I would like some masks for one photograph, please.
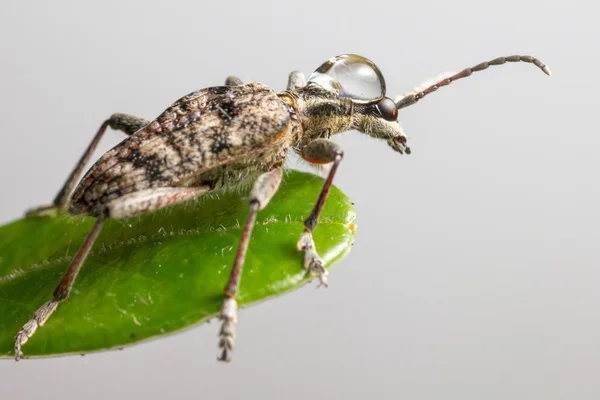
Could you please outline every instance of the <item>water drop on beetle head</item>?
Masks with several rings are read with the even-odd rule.
[[[328,90],[334,91],[343,97],[348,97],[355,101],[360,103],[376,101],[384,97],[386,89],[384,78],[377,66],[369,60],[361,56],[350,54],[334,57],[323,64],[309,77],[309,81],[317,84]]]

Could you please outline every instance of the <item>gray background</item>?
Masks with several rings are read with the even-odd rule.
[[[351,131],[338,139],[347,152],[335,182],[357,203],[359,232],[352,253],[332,271],[328,290],[314,290],[314,285],[242,312],[234,363],[216,363],[216,325],[209,325],[119,352],[20,362],[0,361],[0,399],[267,398],[548,399],[596,399],[600,397],[600,265],[597,251],[600,201],[596,91],[600,83],[597,11],[583,1],[504,1],[501,5],[480,1],[220,2],[185,1],[20,2],[3,0],[0,6],[0,180],[2,187],[0,222],[19,218],[25,208],[51,200],[101,122],[116,110],[151,118],[176,99],[193,90],[222,83],[226,75],[236,73],[283,90],[289,70],[312,71],[330,56],[348,52],[369,56],[386,75],[389,94],[403,93],[427,79],[502,55],[521,53],[541,57],[555,73],[550,79],[528,64],[496,67],[448,87],[400,113],[414,153],[408,157],[393,153],[385,144]],[[101,144],[103,152],[123,138],[112,131]]]

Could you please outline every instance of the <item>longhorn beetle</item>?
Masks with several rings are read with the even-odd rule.
[[[103,123],[51,205],[36,208],[26,212],[27,216],[47,215],[52,210],[96,217],[96,222],[76,254],[50,300],[41,306],[17,334],[15,340],[15,360],[23,357],[22,346],[52,314],[60,303],[68,297],[78,273],[100,232],[105,218],[122,219],[147,213],[221,189],[253,182],[249,198],[249,215],[245,223],[229,280],[224,290],[224,299],[220,316],[222,324],[219,334],[220,361],[229,361],[234,346],[237,305],[236,299],[246,252],[258,211],[266,207],[280,185],[284,161],[290,149],[312,164],[332,164],[321,192],[311,213],[306,219],[297,246],[304,254],[304,268],[319,279],[321,285],[327,285],[327,273],[315,247],[312,236],[339,164],[343,157],[343,150],[329,138],[335,134],[350,130],[357,130],[370,136],[385,140],[395,152],[410,154],[406,136],[397,120],[398,110],[413,104],[439,88],[492,66],[512,62],[532,63],[549,76],[551,71],[538,59],[530,56],[501,57],[463,70],[424,89],[391,99],[386,96],[385,81],[379,69],[369,59],[348,53],[332,58],[324,63],[307,79],[298,71],[290,72],[287,90],[277,93],[262,83],[254,82],[245,84],[236,76],[227,77],[225,86],[207,88],[191,93],[177,101],[152,121],[125,114],[114,114]],[[107,127],[123,131],[128,137],[101,157],[89,170],[73,191],[74,186]]]

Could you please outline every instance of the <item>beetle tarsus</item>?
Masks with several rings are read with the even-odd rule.
[[[219,334],[220,339],[218,346],[222,350],[220,355],[217,359],[220,361],[230,362],[231,358],[229,354],[234,349],[236,333],[235,332],[235,325],[237,322],[237,301],[233,298],[229,297],[224,301],[220,317],[223,322]]]
[[[15,337],[15,360],[18,361],[25,356],[22,351],[22,346],[30,339],[39,327],[43,326],[45,322],[57,308],[59,301],[54,299],[47,302],[39,308],[28,322],[24,324]]]
[[[318,254],[315,247],[314,241],[312,237],[312,233],[308,231],[304,231],[297,245],[298,251],[305,251],[304,268],[308,270],[311,275],[319,278],[319,285],[316,287],[328,286],[327,276],[328,272],[324,267],[324,263]]]
[[[29,339],[27,335],[21,329],[17,335],[15,339],[15,357],[14,355],[15,361],[19,361],[20,359],[24,358],[24,355],[22,351],[22,345]]]

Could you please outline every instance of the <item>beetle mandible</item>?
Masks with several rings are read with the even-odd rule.
[[[220,360],[229,361],[234,344],[237,309],[236,295],[239,287],[244,260],[257,213],[266,207],[280,185],[283,165],[290,149],[312,164],[332,164],[321,192],[311,213],[306,219],[297,247],[304,252],[304,268],[319,279],[321,285],[327,285],[327,273],[315,247],[312,236],[337,169],[343,157],[343,150],[329,137],[352,129],[383,140],[396,152],[410,154],[406,136],[397,120],[398,110],[413,104],[439,88],[491,66],[512,62],[531,62],[549,76],[551,71],[538,59],[530,56],[501,57],[482,63],[441,80],[425,89],[392,98],[386,97],[385,81],[379,69],[370,60],[357,55],[347,54],[331,58],[323,64],[306,80],[302,72],[294,71],[289,76],[287,90],[277,93],[263,84],[256,82],[245,84],[237,77],[227,77],[226,85],[199,90],[180,99],[152,121],[125,114],[114,114],[103,123],[51,205],[36,208],[27,212],[28,216],[46,215],[52,210],[96,217],[96,222],[76,254],[50,300],[40,307],[15,336],[15,360],[23,357],[22,346],[52,314],[60,303],[68,297],[78,273],[100,232],[105,218],[121,219],[155,211],[224,188],[230,188],[245,182],[253,185],[249,198],[249,215],[245,223],[229,280],[225,288],[219,336]],[[107,127],[123,131],[128,137],[100,158],[73,189]]]

